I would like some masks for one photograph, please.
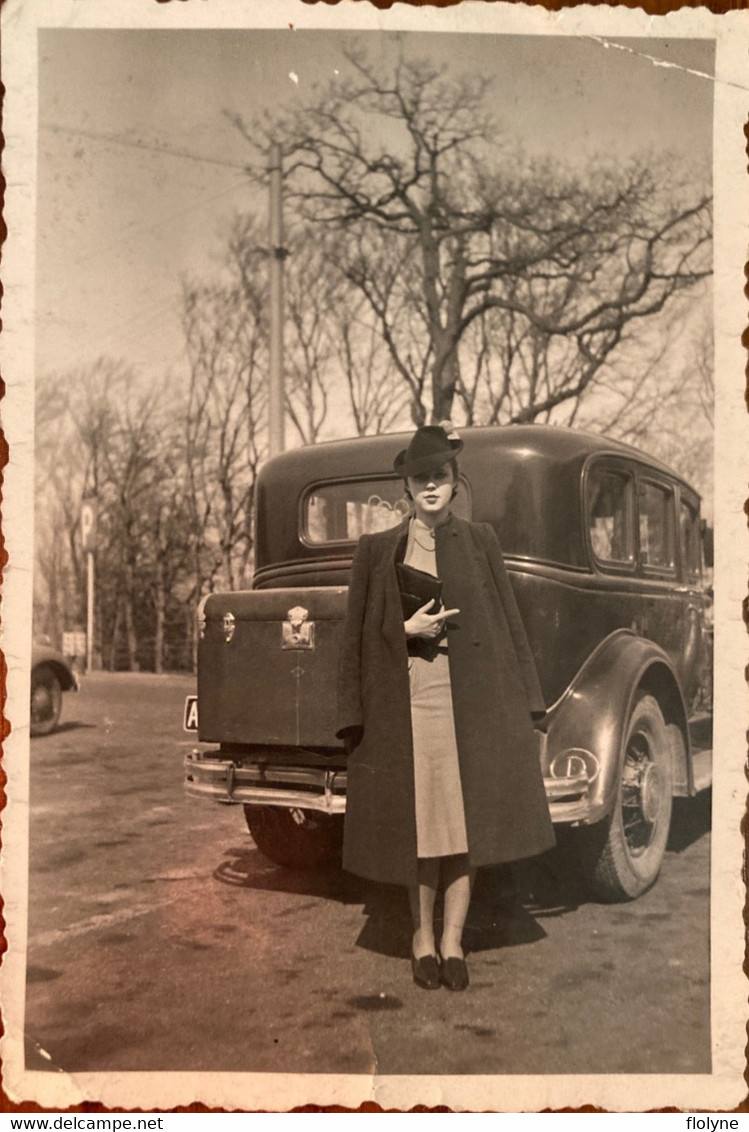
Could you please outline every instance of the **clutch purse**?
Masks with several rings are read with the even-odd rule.
[[[404,619],[408,620],[421,608],[428,602],[432,601],[432,606],[427,612],[435,613],[442,605],[442,584],[440,580],[432,575],[401,563],[396,563],[396,569]]]

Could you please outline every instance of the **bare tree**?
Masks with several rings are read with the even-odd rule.
[[[693,295],[674,305],[665,316],[638,334],[631,333],[611,363],[603,368],[589,397],[571,407],[564,405],[554,419],[561,423],[601,432],[637,446],[675,468],[702,492],[708,510],[711,504],[713,447],[712,421],[706,410],[706,392],[712,381],[711,335],[709,321],[711,289],[705,286],[697,289]]]
[[[124,363],[103,357],[91,364],[68,372],[41,374],[37,383],[36,412],[36,572],[35,585],[40,626],[59,646],[64,628],[85,623],[85,565],[80,543],[80,514],[83,495],[100,493],[105,483],[105,464],[116,428],[118,405],[133,375]]]
[[[715,396],[714,373],[714,333],[711,319],[706,315],[696,328],[692,340],[692,347],[695,371],[697,375],[698,385],[698,396],[701,409],[710,427],[714,425],[714,406]]]
[[[400,381],[388,351],[379,335],[377,326],[366,309],[362,310],[363,302],[361,297],[351,296],[351,301],[340,306],[336,314],[337,344],[338,357],[345,377],[356,433],[360,436],[390,431],[404,415],[410,402],[408,388]]]
[[[180,405],[180,398],[175,395],[170,406],[171,411],[168,415],[163,404],[151,422],[154,446],[159,449],[158,475],[152,476],[144,492],[143,527],[141,539],[142,593],[147,607],[152,609],[153,639],[153,668],[158,674],[165,669],[168,647],[172,645],[172,659],[182,668],[190,655],[188,642],[184,640],[185,625],[189,635],[194,623],[194,607],[189,606],[191,616],[184,618],[185,595],[194,593],[194,579],[192,575],[194,532],[190,525],[190,509],[184,458],[182,414],[172,412],[175,404]]]
[[[167,615],[180,604],[172,597],[178,585],[184,584],[189,568],[190,529],[183,470],[180,464],[181,412],[184,402],[173,383],[165,382],[157,387],[130,390],[120,408],[118,425],[106,466],[105,514],[108,520],[108,541],[105,549],[110,555],[109,572],[117,584],[111,620],[109,665],[115,668],[121,639],[124,643],[127,668],[134,670],[145,664],[160,673],[164,668],[167,639]]]
[[[709,274],[710,202],[707,192],[674,189],[679,182],[664,160],[659,169],[636,159],[621,167],[604,159],[590,165],[583,174],[553,164],[525,162],[518,154],[500,162],[499,129],[487,111],[487,81],[454,76],[422,59],[407,59],[401,47],[390,62],[376,65],[361,51],[348,53],[349,72],[312,104],[250,129],[238,115],[233,121],[253,145],[282,140],[286,156],[288,194],[312,222],[345,230],[352,243],[343,270],[367,299],[394,366],[410,390],[414,421],[450,416],[456,396],[470,408],[474,378],[462,379],[461,350],[473,325],[493,312],[492,333],[507,333],[515,364],[526,374],[522,397],[515,370],[513,383],[482,410],[498,417],[511,392],[516,400],[509,419],[527,421],[542,418],[560,404],[582,398],[620,345],[627,327],[659,315],[673,299]],[[491,402],[493,385],[484,371],[485,400]]]
[[[164,663],[167,611],[176,604],[171,591],[184,576],[187,529],[179,487],[180,474],[175,443],[179,402],[165,381],[144,391],[136,373],[124,363],[105,358],[69,373],[40,376],[37,401],[37,557],[36,594],[39,624],[60,645],[63,629],[85,624],[85,572],[80,533],[81,502],[86,494],[95,494],[98,516],[96,550],[96,650],[108,667],[138,668],[144,662],[160,670]]]
[[[193,542],[195,598],[215,588],[217,581],[234,590],[244,582],[252,550],[252,519],[257,468],[265,452],[263,432],[267,411],[267,332],[264,319],[262,288],[246,257],[232,254],[224,279],[184,285],[183,294],[183,323],[188,363],[188,386],[184,439],[187,494]]]
[[[99,495],[104,483],[106,462],[116,429],[119,407],[133,378],[132,371],[123,362],[103,357],[93,363],[62,374],[42,374],[38,380],[36,403],[38,532],[45,516],[52,509],[56,510],[67,541],[66,552],[72,573],[71,579],[78,604],[74,620],[84,619],[85,569],[80,548],[79,530],[81,502],[85,494]]]
[[[316,443],[326,419],[329,405],[331,384],[335,378],[336,358],[334,335],[334,313],[342,299],[342,279],[332,264],[321,241],[309,227],[295,226],[287,242],[289,254],[285,279],[285,309],[287,330],[284,355],[285,365],[286,412],[303,444]]]
[[[369,309],[369,317],[390,357],[390,370],[406,391],[413,423],[417,425],[425,423],[428,413],[427,403],[431,363],[433,354],[425,309],[419,303],[420,269],[412,244],[392,240],[386,232],[353,230],[346,233],[346,239],[340,241],[340,252],[337,261],[348,282],[360,293]]]

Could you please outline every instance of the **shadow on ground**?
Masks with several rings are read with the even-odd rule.
[[[667,848],[668,852],[681,853],[711,830],[712,790],[706,789],[693,798],[674,798],[672,817]]]
[[[467,950],[475,952],[530,944],[544,937],[543,919],[565,916],[589,901],[584,877],[580,867],[574,830],[558,830],[558,846],[536,858],[479,870],[464,937]],[[338,865],[308,872],[290,870],[272,863],[251,844],[229,849],[213,875],[223,883],[251,889],[334,900],[345,905],[361,904],[366,921],[357,940],[358,946],[391,957],[409,957],[412,930],[406,889],[398,886],[373,884],[346,873]],[[691,799],[675,799],[667,852],[681,853],[710,830],[710,791]],[[439,926],[440,908],[438,903],[437,918]]]
[[[32,737],[34,743],[46,740],[65,733],[83,729],[88,730],[95,730],[98,725],[75,721],[68,721],[59,724],[49,735],[41,735]]]

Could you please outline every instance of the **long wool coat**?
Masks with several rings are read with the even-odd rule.
[[[437,573],[442,581],[444,606],[461,610],[448,623],[449,669],[471,866],[494,864],[534,855],[554,845],[554,837],[544,790],[532,717],[545,711],[533,659],[494,530],[489,524],[473,524],[450,515],[435,531]],[[338,734],[356,744],[349,757],[343,864],[347,870],[374,880],[411,885],[417,882],[416,826],[407,646],[395,564],[405,553],[408,522],[395,529],[361,537],[354,559],[340,661]]]

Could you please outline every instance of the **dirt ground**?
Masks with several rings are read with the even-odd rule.
[[[458,1074],[700,1073],[710,1071],[709,795],[677,804],[665,865],[656,886],[634,903],[606,907],[584,901],[569,854],[558,849],[531,863],[480,873],[466,934],[472,985],[464,994],[422,991],[412,983],[408,954],[410,929],[404,892],[369,885],[336,869],[322,874],[290,873],[263,858],[246,831],[241,810],[185,797],[181,762],[192,741],[181,730],[183,698],[194,686],[189,678],[92,674],[77,695],[67,695],[58,733],[32,741],[29,930],[26,1028],[28,1068],[72,1071],[133,1070],[343,1073]]]

